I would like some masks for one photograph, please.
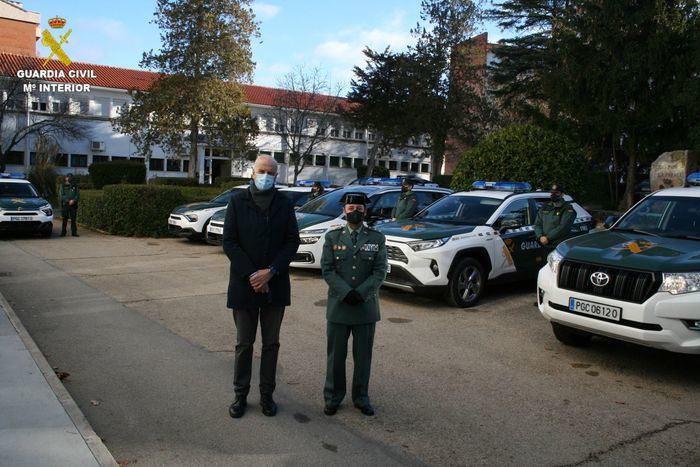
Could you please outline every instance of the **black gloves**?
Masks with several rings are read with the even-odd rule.
[[[344,303],[355,306],[360,304],[364,302],[364,300],[360,294],[354,289],[349,292],[346,295],[343,300]]]

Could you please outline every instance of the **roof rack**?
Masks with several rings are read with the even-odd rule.
[[[486,181],[480,180],[474,182],[471,186],[471,190],[487,190],[500,191],[523,192],[527,192],[532,191],[532,187],[530,183],[526,182],[495,181]]]

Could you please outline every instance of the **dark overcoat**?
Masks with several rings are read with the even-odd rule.
[[[238,309],[252,309],[269,306],[288,306],[290,302],[290,288],[289,265],[295,255],[299,245],[299,233],[293,203],[285,196],[276,191],[267,214],[258,208],[253,199],[249,189],[240,190],[231,197],[227,207],[223,238],[223,249],[230,261],[230,273],[227,302],[227,307]],[[270,293],[255,293],[249,281],[250,276],[257,271],[271,266],[277,269],[277,274],[269,281]]]

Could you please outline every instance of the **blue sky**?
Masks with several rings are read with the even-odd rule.
[[[352,2],[332,2],[320,0],[267,0],[254,2],[253,7],[260,22],[261,37],[254,45],[253,58],[257,65],[253,81],[257,84],[275,87],[282,76],[296,66],[317,67],[327,74],[331,83],[340,83],[347,90],[354,65],[363,64],[361,50],[367,45],[378,50],[388,46],[395,50],[402,50],[414,40],[408,32],[418,19],[420,0],[356,0]],[[149,22],[155,9],[155,0],[88,1],[84,0],[24,0],[24,8],[41,13],[43,28],[48,19],[56,15],[66,18],[73,31],[65,50],[73,60],[136,69],[144,51],[159,47],[159,30]],[[489,41],[494,42],[502,35],[496,27],[488,26],[480,29],[489,31]],[[47,52],[39,45],[41,56]]]

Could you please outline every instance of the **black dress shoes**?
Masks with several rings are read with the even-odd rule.
[[[236,396],[234,402],[230,405],[229,409],[229,413],[232,418],[239,418],[243,416],[247,405],[247,401],[245,396]]]
[[[355,405],[355,407],[361,411],[361,413],[367,416],[372,416],[376,413],[375,412],[373,408],[370,404],[365,404],[367,405]]]
[[[266,416],[271,417],[276,415],[278,408],[271,395],[261,395],[260,404],[262,409],[262,413]]]
[[[324,414],[328,416],[332,416],[336,414],[338,409],[338,406],[334,405],[325,405],[324,410],[323,409]]]

